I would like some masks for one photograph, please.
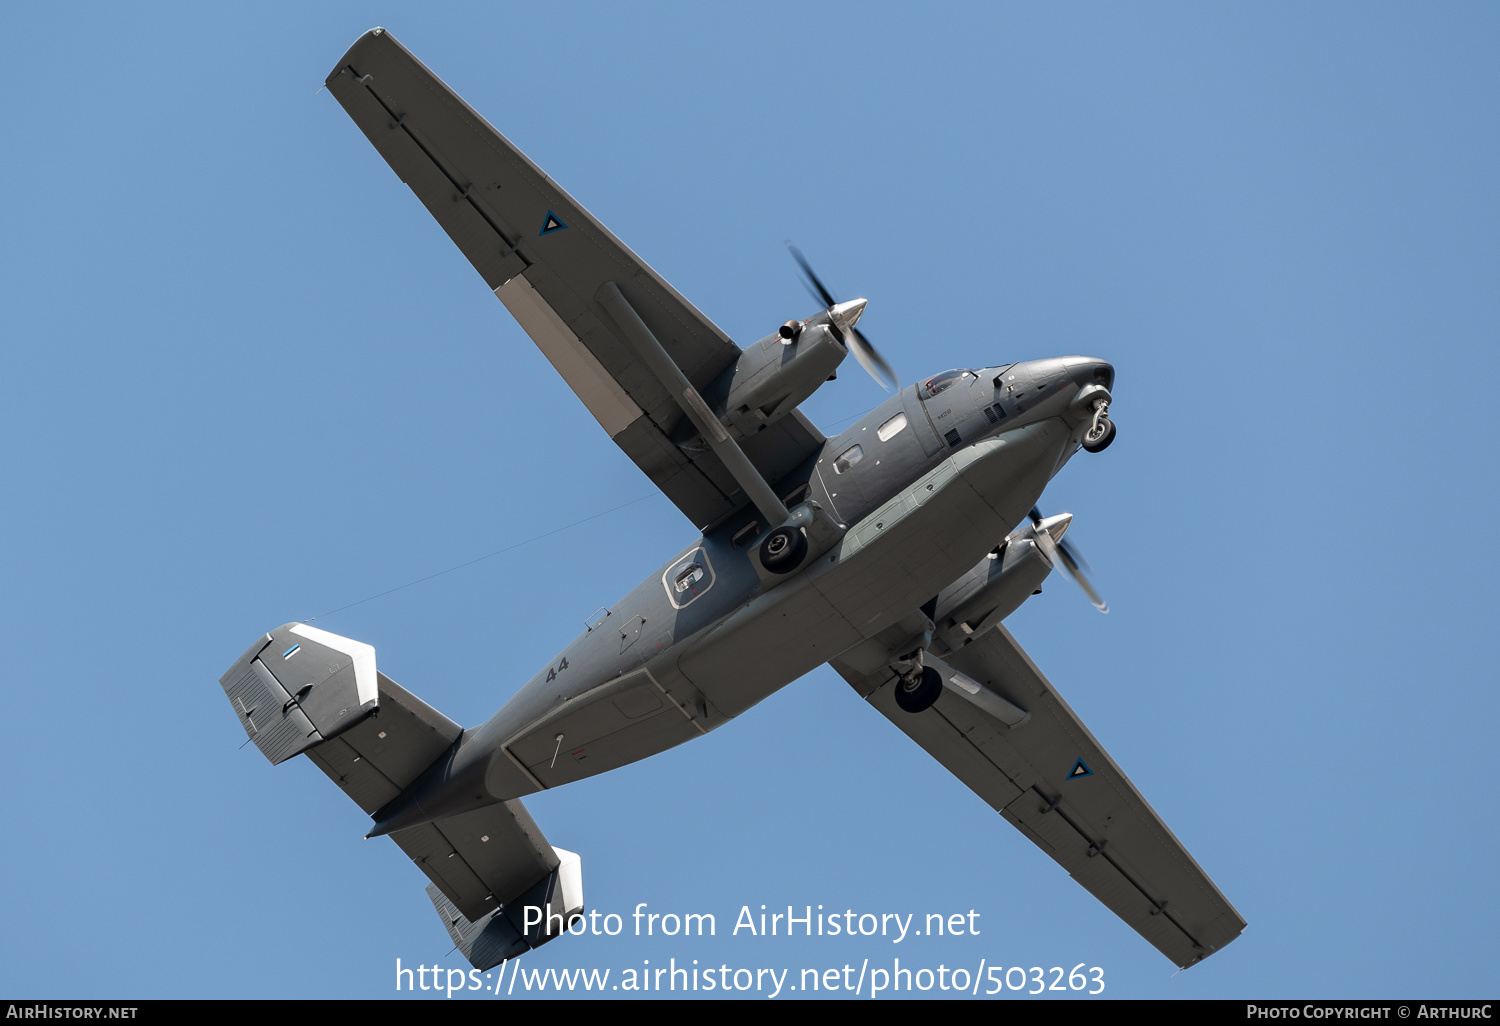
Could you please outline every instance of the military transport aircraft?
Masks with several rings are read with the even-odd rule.
[[[220,680],[248,735],[274,765],[304,753],[375,820],[367,836],[389,835],[431,881],[427,891],[455,944],[482,970],[553,939],[583,906],[580,857],[549,845],[520,798],[633,762],[710,732],[827,661],[867,700],[1179,967],[1191,966],[1236,938],[1246,924],[1002,625],[1058,564],[1104,608],[1063,537],[1071,517],[1037,512],[1043,489],[1077,450],[1099,452],[1113,440],[1111,364],[1079,356],[947,371],[897,391],[836,438],[828,439],[797,409],[851,353],[879,380],[895,378],[856,326],[866,301],[837,302],[801,261],[825,308],[741,349],[381,28],[361,36],[326,79],[327,88],[468,259],[609,435],[702,534],[604,613],[482,725],[465,730],[378,671],[373,647],[295,622],[262,635]]]

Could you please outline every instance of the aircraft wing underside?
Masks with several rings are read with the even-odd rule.
[[[1000,625],[944,659],[946,663],[1030,716],[1013,728],[948,686],[933,706],[917,714],[905,712],[896,705],[893,671],[866,675],[836,660],[832,664],[855,690],[1062,866],[1088,890],[1181,968],[1191,965],[1234,940],[1246,924],[1004,627]]]
[[[648,371],[595,297],[602,285],[613,281],[695,388],[702,390],[740,357],[740,349],[724,333],[580,206],[388,33],[378,29],[361,36],[328,77],[327,87],[379,152],[428,209],[616,443],[700,530],[745,502],[738,485],[706,444],[692,444],[679,401]],[[825,438],[800,412],[793,412],[745,444],[746,455],[772,485],[822,447]]]

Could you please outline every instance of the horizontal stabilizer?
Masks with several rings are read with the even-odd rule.
[[[514,799],[391,833],[390,837],[416,865],[470,921],[476,922],[495,907],[514,900],[559,871],[559,858],[521,802]]]
[[[410,791],[433,768],[462,750],[466,735],[459,725],[376,670],[373,647],[300,624],[289,624],[261,637],[220,680],[248,735],[274,765],[303,752],[366,813],[372,815]],[[581,864],[578,855],[551,847],[522,803],[514,798],[389,832],[389,836],[431,881],[429,893],[455,942],[481,970],[546,942],[566,929],[567,917],[583,910]]]
[[[553,848],[559,867],[501,906],[471,922],[435,884],[428,884],[427,893],[456,946],[477,970],[488,970],[506,960],[517,957],[560,935],[567,927],[570,917],[583,911],[581,860],[575,853]]]
[[[395,798],[456,743],[463,734],[462,727],[382,674],[378,672],[379,712],[337,737],[307,751],[306,755],[369,815]]]

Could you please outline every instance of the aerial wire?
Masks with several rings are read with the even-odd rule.
[[[394,593],[546,538],[569,530],[644,501],[658,494],[653,492],[566,525],[562,526],[445,569],[342,606],[301,622],[310,623],[319,618],[331,615]]]
[[[423,577],[325,612],[300,622],[309,623],[314,621],[394,593],[546,538],[582,525],[644,501],[660,493],[650,493],[569,524],[565,525]],[[857,413],[834,422],[830,426],[835,428],[864,414]]]
[[[865,410],[832,422],[827,425],[831,428],[836,428],[867,414],[870,410]]]

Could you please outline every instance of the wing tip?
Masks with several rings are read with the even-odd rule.
[[[383,37],[395,43],[395,38],[382,26],[375,26],[361,34],[348,48],[325,79],[325,85],[332,85],[333,81],[348,68],[355,59],[359,51],[374,41]]]

